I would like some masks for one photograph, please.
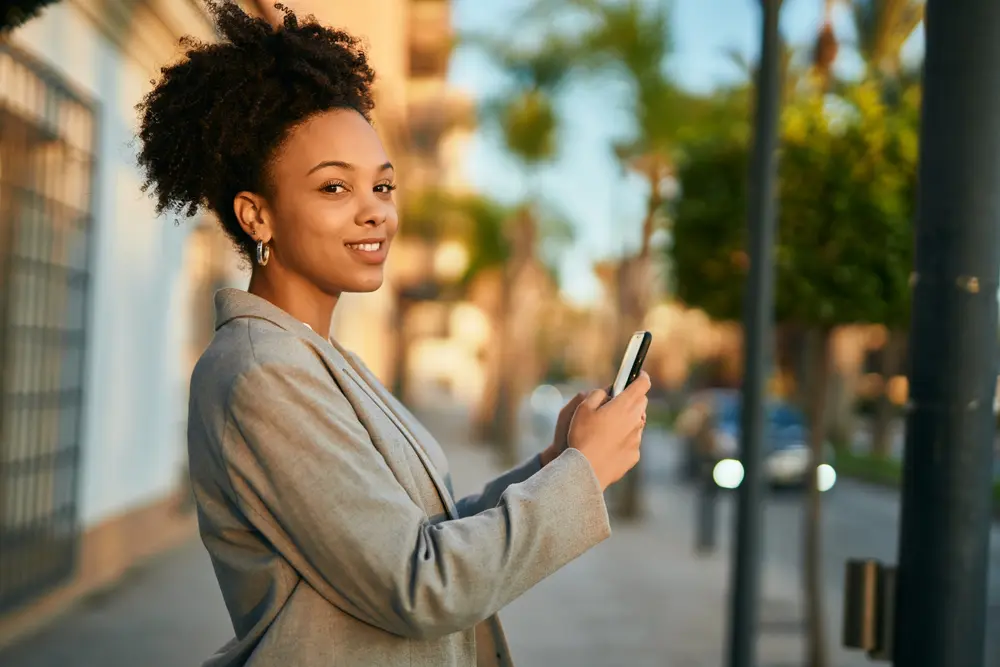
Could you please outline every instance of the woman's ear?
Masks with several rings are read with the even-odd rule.
[[[266,201],[259,195],[245,191],[237,194],[233,201],[234,212],[243,230],[256,241],[262,241],[266,244],[271,240],[272,234],[266,210]]]

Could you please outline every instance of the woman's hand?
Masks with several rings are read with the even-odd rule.
[[[568,438],[571,422],[577,409],[587,396],[587,392],[580,392],[569,401],[559,412],[552,442],[541,454],[541,463],[543,467],[560,455],[568,446]]]
[[[580,451],[589,461],[603,490],[624,476],[639,460],[639,448],[642,433],[646,420],[647,394],[651,385],[649,375],[644,372],[620,394],[609,400],[604,390],[594,390],[579,404],[571,421],[568,437],[568,445]]]

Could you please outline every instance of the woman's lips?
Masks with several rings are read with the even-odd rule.
[[[369,264],[378,265],[384,263],[387,257],[389,245],[387,241],[379,241],[376,242],[349,243],[345,245],[350,251],[362,261]]]

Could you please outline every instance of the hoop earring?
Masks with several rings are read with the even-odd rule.
[[[256,252],[256,259],[259,266],[264,266],[268,263],[270,255],[270,247],[261,240],[257,243]]]

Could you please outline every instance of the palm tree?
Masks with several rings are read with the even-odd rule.
[[[429,190],[417,193],[406,199],[401,214],[404,233],[411,241],[431,247],[445,240],[459,241],[468,251],[468,264],[455,289],[478,301],[491,318],[495,337],[494,358],[488,359],[486,390],[484,398],[473,414],[473,422],[481,436],[497,444],[507,445],[500,453],[510,460],[516,452],[512,438],[515,431],[511,428],[511,441],[500,441],[500,432],[514,416],[507,406],[515,404],[504,397],[515,384],[509,377],[510,364],[501,363],[507,349],[519,349],[507,341],[511,318],[506,276],[514,258],[526,254],[520,245],[511,241],[519,235],[510,233],[510,227],[518,221],[520,211],[480,195]],[[399,311],[397,357],[400,370],[397,374],[398,383],[394,390],[400,397],[406,394],[404,381],[409,341],[404,330],[405,297]],[[475,294],[482,294],[484,285],[487,292],[499,286],[500,299],[475,298]],[[436,297],[437,293],[429,293],[415,298]]]
[[[557,155],[558,119],[553,100],[571,72],[577,53],[573,44],[557,37],[545,40],[539,45],[524,47],[502,40],[467,35],[464,42],[478,47],[500,64],[512,79],[512,86],[497,99],[485,102],[481,108],[482,121],[499,128],[505,148],[520,164],[527,184],[525,200],[511,212],[502,230],[509,253],[502,267],[500,297],[495,322],[496,342],[490,378],[478,420],[482,435],[499,445],[506,458],[511,459],[517,453],[516,440],[518,433],[517,409],[522,392],[533,379],[529,364],[518,363],[514,356],[534,348],[533,341],[522,340],[527,334],[516,326],[515,310],[522,302],[518,294],[523,285],[548,272],[540,263],[537,252],[546,228],[540,210],[540,193],[532,191],[540,169]]]
[[[902,59],[903,47],[923,20],[925,2],[921,0],[822,0],[824,8],[822,25],[816,39],[813,54],[813,72],[820,85],[820,90],[827,90],[833,83],[832,68],[838,54],[840,44],[832,24],[833,11],[837,4],[847,4],[851,13],[856,35],[854,45],[866,66],[865,78],[874,78],[891,87],[905,76]]]
[[[649,187],[638,250],[617,262],[614,299],[618,310],[618,339],[623,340],[642,324],[653,297],[652,285],[660,282],[653,275],[652,246],[656,231],[667,226],[666,208],[667,190],[673,175],[679,132],[708,111],[705,102],[681,91],[664,68],[672,51],[670,2],[663,0],[653,3],[643,0],[542,0],[527,11],[522,21],[539,20],[555,26],[554,17],[572,12],[585,21],[586,28],[570,36],[558,35],[562,59],[571,58],[573,72],[599,79],[609,73],[628,84],[630,106],[636,126],[632,138],[614,146],[615,153],[624,169],[640,175]],[[626,517],[638,517],[642,512],[640,501],[640,467],[635,467],[618,488],[622,493],[619,513]],[[614,372],[616,359],[608,357],[609,372]]]
[[[824,6],[823,21],[814,46],[812,57],[812,72],[820,90],[825,92],[829,89],[833,81],[832,69],[839,50],[839,44],[833,26],[832,20],[834,7],[841,0],[823,0]]]
[[[923,20],[925,4],[923,0],[854,0],[850,3],[857,38],[856,47],[866,64],[868,76],[884,80],[894,80],[904,75],[902,56],[903,47]]]
[[[618,340],[622,340],[641,327],[654,296],[652,286],[655,282],[652,245],[656,230],[666,227],[665,205],[668,194],[667,188],[673,176],[679,131],[700,109],[691,96],[678,88],[665,69],[666,60],[672,51],[669,2],[650,3],[639,0],[619,2],[589,0],[574,3],[590,16],[591,26],[580,38],[582,49],[589,57],[581,63],[592,73],[599,75],[608,71],[621,75],[629,84],[635,128],[633,138],[613,146],[622,167],[641,176],[647,184],[648,190],[639,248],[632,254],[622,258],[617,267]],[[641,489],[641,466],[637,466],[622,480],[619,513],[627,519],[642,516]]]

